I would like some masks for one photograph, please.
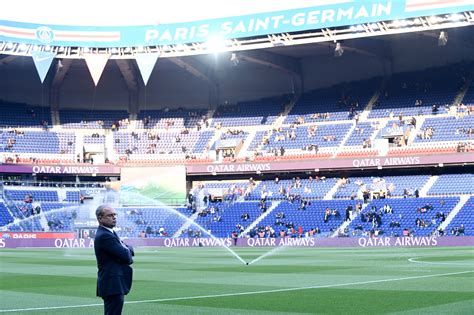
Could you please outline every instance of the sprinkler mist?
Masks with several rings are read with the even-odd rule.
[[[49,231],[43,228],[42,222],[45,222],[48,226],[48,221],[54,223],[61,222],[61,224],[65,226],[66,229],[73,229],[69,218],[75,216],[76,214],[81,212],[81,206],[73,205],[75,206],[69,206],[61,207],[48,211],[42,211],[38,214],[27,216],[21,219],[16,218],[14,221],[2,227],[2,230],[7,231],[42,231]]]
[[[121,197],[134,199],[139,198],[144,206],[140,205],[139,207],[147,208],[148,207],[159,208],[161,213],[166,212],[162,223],[165,225],[167,221],[176,219],[183,220],[182,226],[195,227],[203,234],[211,238],[244,265],[251,265],[281,250],[285,245],[279,246],[250,261],[246,261],[230,247],[210,233],[208,230],[182,213],[167,205],[159,201],[135,192],[122,192],[108,191],[95,196],[94,199],[80,205],[71,205],[47,211],[43,211],[39,214],[30,216],[22,219],[18,219],[2,228],[7,231],[23,231],[27,230],[31,231],[40,230],[33,227],[38,226],[44,225],[58,218],[62,220],[66,229],[74,230],[74,221],[78,220],[95,222],[95,209],[102,204],[107,203],[124,212],[134,208],[121,205],[120,202]],[[123,216],[121,215],[119,219],[119,226],[124,226],[133,227],[137,225],[132,218],[127,219],[127,215]],[[75,218],[70,220],[66,218]]]
[[[247,265],[255,263],[259,261],[264,258],[274,254],[279,251],[286,247],[286,245],[281,245],[276,247],[275,247],[271,250],[258,257],[254,259],[248,263],[247,264]]]
[[[198,228],[201,232],[219,243],[221,247],[222,247],[226,250],[241,262],[245,265],[246,261],[241,258],[236,252],[229,247],[223,242],[221,242],[213,235],[200,225],[186,216],[180,212],[167,205],[166,205],[159,201],[142,195],[138,193],[132,192],[125,192],[126,197],[131,198],[135,198],[139,197],[143,202],[151,206],[161,208],[159,209],[163,211],[169,212],[169,214],[179,218],[183,220],[190,226],[194,226]],[[107,192],[114,194],[118,194],[115,192]],[[121,192],[122,195],[124,192]]]

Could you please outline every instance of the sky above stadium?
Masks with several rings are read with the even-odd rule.
[[[0,10],[0,20],[53,25],[100,26],[155,25],[182,22],[187,22],[226,17],[309,7],[322,5],[352,2],[351,0],[232,0],[183,0],[161,1],[139,0],[92,0],[70,1],[48,0],[16,0],[2,2],[2,10]]]

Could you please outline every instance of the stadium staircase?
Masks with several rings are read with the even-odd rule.
[[[135,122],[137,121],[137,114],[135,113],[130,113],[129,115],[129,119],[130,125],[129,123],[128,129],[130,129],[132,125],[132,122]],[[136,126],[136,123],[135,124],[134,126]],[[136,128],[131,129],[133,130]]]
[[[386,84],[386,80],[384,80],[379,88],[374,94],[367,104],[367,105],[362,112],[359,117],[359,121],[363,122],[367,120],[371,110],[372,110],[373,106],[377,101],[380,95]]]
[[[472,196],[466,195],[462,195],[460,196],[460,200],[458,203],[451,211],[447,216],[444,222],[441,223],[438,228],[432,233],[436,233],[436,230],[443,229],[441,230],[445,230],[448,225],[450,224],[453,219],[470,198]]]
[[[260,222],[274,210],[281,202],[282,201],[272,201],[272,205],[267,209],[267,211],[263,213],[254,221],[242,232],[241,232],[239,236],[244,235],[248,235],[248,234],[253,228],[257,226],[259,222]]]
[[[356,211],[354,209],[349,221],[345,221],[340,225],[338,229],[336,229],[330,237],[333,238],[337,237],[339,234],[339,232],[343,232],[345,229],[345,228],[349,226],[352,221],[356,218],[357,218],[358,214],[363,212],[366,207],[367,207],[369,203],[365,204],[362,204],[362,207],[359,213],[356,213]]]
[[[132,119],[132,113],[130,116],[130,123],[127,129],[132,130],[132,131],[135,130],[139,129],[138,126],[138,121],[140,121],[136,118],[137,119]]]
[[[216,109],[209,109],[206,114],[206,117],[210,118],[209,119],[209,126],[213,126],[213,118],[214,114],[216,111]]]
[[[221,132],[214,132],[214,134],[212,138],[210,139],[208,143],[210,144],[211,148],[214,146],[214,148],[216,143],[220,138],[223,132],[221,129]],[[202,155],[207,154],[208,157],[214,157],[216,156],[216,152],[215,148],[213,149],[211,149],[206,153],[202,153],[204,154]],[[218,158],[217,160],[216,158],[216,162],[219,162]]]
[[[112,131],[106,130],[105,133],[105,142],[104,155],[106,159],[107,157],[110,161],[114,161],[118,160],[117,154],[116,153],[114,149],[113,149],[115,144],[114,141],[114,136]]]
[[[419,192],[420,197],[427,197],[427,194],[428,192],[435,183],[439,177],[440,176],[435,175],[433,176],[431,176],[425,184],[420,190],[420,194]]]
[[[333,195],[337,192],[342,183],[342,179],[339,179],[336,183],[326,194],[323,198],[323,200],[331,200],[333,199]]]
[[[453,105],[457,106],[458,105],[461,103],[464,98],[464,97],[469,89],[470,85],[474,78],[474,67],[471,72],[463,86],[461,87],[460,91],[456,96],[455,101],[454,99]]]
[[[381,130],[386,127],[388,123],[388,119],[383,119],[379,120],[379,126],[378,130],[374,130],[376,131],[371,135],[370,140],[371,140],[373,144],[375,140],[380,131]]]
[[[53,127],[56,126],[60,126],[60,124],[59,111],[55,110],[52,110],[51,113],[51,117],[52,121],[51,124]]]
[[[277,124],[281,125],[285,119],[286,117],[290,112],[291,111],[298,100],[299,98],[300,97],[296,96],[285,106],[285,108],[282,114],[279,116],[275,122],[275,124]]]
[[[425,121],[426,116],[417,116],[416,119],[416,128],[412,129],[407,142],[407,145],[410,145],[414,143],[420,130],[423,125]]]
[[[83,160],[84,144],[84,134],[79,132],[75,132],[76,137],[75,146],[75,153],[74,151],[75,158],[79,153],[81,161]]]
[[[244,158],[250,153],[246,151],[250,145],[255,137],[255,136],[257,132],[256,130],[251,130],[253,131],[249,131],[249,133],[246,140],[245,140],[243,145],[240,150],[237,156],[237,158]]]
[[[283,126],[286,118],[290,112],[292,110],[298,99],[298,97],[294,97],[285,107],[283,111],[279,117],[274,121],[271,127],[273,129],[277,129]]]
[[[58,198],[59,202],[62,202],[67,200],[67,196],[66,189],[64,188],[60,188],[56,190],[58,195]]]
[[[336,158],[336,157],[339,153],[345,149],[345,145],[348,139],[349,139],[357,125],[354,120],[352,124],[352,125],[344,137],[340,144],[334,152],[332,156],[332,158]]]
[[[378,121],[380,121],[380,124],[378,130],[375,131],[370,138],[370,140],[373,142],[371,143],[375,143],[375,140],[380,131],[381,130],[386,127],[388,123],[388,119],[383,119]],[[379,156],[385,156],[388,154],[389,148],[390,147],[386,147],[384,148],[379,150]]]

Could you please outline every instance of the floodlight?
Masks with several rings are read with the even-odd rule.
[[[236,53],[232,53],[230,59],[230,60],[234,66],[237,66],[238,65],[240,61],[237,54]]]
[[[429,22],[432,24],[435,24],[441,21],[441,20],[442,19],[437,16],[432,16],[429,18]]]
[[[463,19],[463,15],[459,14],[453,14],[449,16],[449,19],[452,21],[461,21],[459,20]]]
[[[207,49],[208,51],[213,53],[217,53],[221,52],[224,48],[225,47],[223,38],[218,37],[211,37],[206,43]]]
[[[334,57],[341,57],[343,55],[344,49],[342,47],[340,42],[337,42],[336,45],[334,52]]]
[[[446,31],[441,31],[439,37],[438,42],[438,46],[445,46],[447,43],[448,39],[448,35]]]

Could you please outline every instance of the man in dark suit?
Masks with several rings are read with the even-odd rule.
[[[100,205],[96,211],[96,216],[99,223],[94,242],[95,253],[98,267],[97,296],[101,296],[104,301],[104,314],[121,314],[124,303],[124,295],[128,294],[131,288],[133,271],[130,265],[133,263],[134,249],[122,242],[113,229],[116,225],[117,214],[111,206],[107,205]]]

